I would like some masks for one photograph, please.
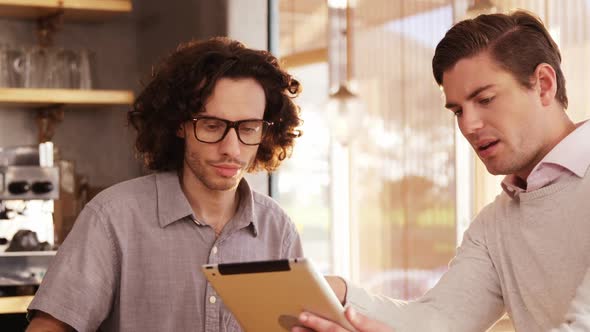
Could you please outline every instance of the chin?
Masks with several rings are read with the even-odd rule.
[[[227,191],[232,190],[237,188],[239,184],[241,178],[235,179],[236,178],[231,178],[229,179],[224,179],[220,181],[207,181],[204,183],[207,188],[211,190],[222,191]]]
[[[488,173],[490,173],[492,175],[500,175],[504,174],[504,173],[498,170],[494,169],[492,169],[488,167],[487,169]]]
[[[501,166],[490,163],[484,163],[485,166],[489,174],[490,173],[492,175],[505,175],[511,173],[505,167],[501,167]]]
[[[486,165],[486,168],[488,172],[492,175],[510,175],[516,173],[519,169],[516,167],[503,166],[493,165]]]

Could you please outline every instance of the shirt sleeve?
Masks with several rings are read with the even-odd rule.
[[[102,214],[88,204],[76,220],[73,228],[59,249],[43,279],[42,283],[28,309],[29,317],[37,310],[45,312],[81,332],[88,331],[96,331],[110,312],[117,287],[118,261],[112,236]]]
[[[354,286],[348,286],[346,301],[347,305],[351,305],[360,312],[364,313],[393,327],[396,332],[417,331],[431,332],[451,331],[456,332],[485,331],[503,315],[504,308],[499,279],[490,257],[486,244],[483,220],[478,217],[471,225],[465,234],[464,239],[455,257],[451,262],[449,269],[435,286],[422,297],[416,301],[406,302],[390,299],[383,296],[374,295]]]
[[[590,331],[590,269],[588,269],[582,282],[578,288],[575,296],[565,317],[565,321],[558,327],[550,331],[553,332],[579,332]]]

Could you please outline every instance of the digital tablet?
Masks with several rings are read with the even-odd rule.
[[[297,316],[303,311],[307,311],[336,322],[354,332],[354,330],[344,315],[344,309],[324,277],[315,269],[311,261],[305,258],[221,264],[208,264],[202,266],[203,272],[227,308],[232,312],[244,331],[290,331],[291,327],[299,325]]]

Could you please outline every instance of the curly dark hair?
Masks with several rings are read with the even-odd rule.
[[[291,155],[295,139],[302,134],[297,128],[303,123],[299,116],[299,107],[291,100],[301,92],[300,83],[280,67],[278,59],[266,51],[249,49],[239,42],[222,36],[203,41],[192,41],[182,44],[153,69],[150,80],[134,102],[133,108],[128,114],[129,123],[137,130],[138,134],[135,145],[138,154],[147,169],[154,171],[181,170],[184,159],[184,140],[176,135],[177,131],[181,124],[192,119],[195,115],[204,111],[203,107],[210,96],[217,81],[221,78],[229,78],[234,79],[249,78],[255,79],[262,87],[265,93],[266,103],[263,119],[275,123],[268,130],[248,171],[264,170],[269,171],[275,170],[283,160]]]

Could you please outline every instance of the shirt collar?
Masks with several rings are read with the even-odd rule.
[[[241,228],[250,227],[253,236],[258,237],[258,224],[255,211],[254,196],[252,191],[248,183],[243,177],[238,186],[239,198],[240,199],[238,208],[234,216],[231,221],[235,223],[235,228]]]
[[[177,173],[173,172],[164,172],[160,173],[156,173],[156,185],[159,223],[162,228],[178,220],[188,217],[194,218],[192,209],[182,190]]]
[[[536,172],[541,171],[544,165],[551,164],[559,166],[581,178],[585,175],[586,171],[590,165],[590,121],[584,121],[576,125],[576,129],[558,143],[533,169],[528,178]],[[502,188],[511,198],[517,194],[526,191],[520,182],[522,181],[512,174],[506,176],[501,183]]]
[[[554,164],[563,167],[581,178],[585,175],[587,169],[590,165],[590,121],[584,121],[576,125],[577,128],[556,145],[533,170],[533,172],[537,171],[543,164]]]
[[[179,176],[174,172],[163,172],[156,173],[157,203],[158,216],[160,227],[164,228],[170,224],[187,217],[198,223],[191,206],[181,188]],[[254,206],[254,200],[251,188],[245,179],[242,179],[238,186],[240,201],[235,216],[231,219],[236,221],[236,227],[247,227],[250,225],[254,237],[258,235],[258,225],[255,217]]]
[[[512,198],[513,198],[520,193],[525,192],[525,191],[522,186],[522,184],[518,185],[522,180],[511,173],[510,175],[505,176],[501,183],[501,186],[505,193]]]

